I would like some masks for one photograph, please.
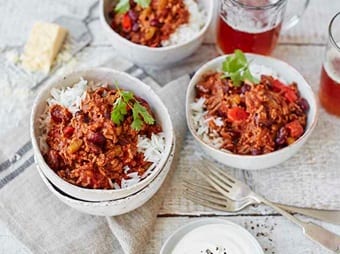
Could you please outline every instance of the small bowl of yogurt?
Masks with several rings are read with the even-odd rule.
[[[160,254],[218,254],[264,254],[264,253],[260,245],[257,241],[247,230],[240,226],[227,220],[219,219],[200,219],[183,226],[170,235],[170,237],[166,240],[161,249]]]

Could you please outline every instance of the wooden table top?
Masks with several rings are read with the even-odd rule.
[[[158,253],[165,240],[175,229],[184,224],[198,218],[215,217],[227,219],[244,227],[259,241],[266,254],[319,254],[328,252],[304,237],[300,229],[272,210],[264,206],[253,207],[234,214],[217,211],[203,207],[185,199],[182,194],[183,188],[178,184],[183,177],[192,177],[190,167],[176,171],[159,214],[151,240],[147,245],[146,253]],[[340,1],[332,0],[312,0],[300,23],[292,29],[281,34],[278,45],[274,51],[273,56],[286,61],[300,71],[317,93],[322,61],[328,36],[327,34],[328,24],[332,16],[340,10]],[[0,47],[23,45],[27,38],[29,29],[36,20],[44,20],[51,21],[61,15],[68,15],[82,18],[86,16],[89,8],[94,1],[90,0],[65,1],[37,0],[23,0],[19,1],[2,1],[0,9]],[[153,78],[162,85],[175,78],[195,70],[203,63],[217,55],[214,44],[203,44],[195,54],[173,67],[163,71],[143,69]],[[93,42],[77,55],[79,65],[87,62],[91,66],[95,66],[96,62],[93,57],[104,59],[111,47],[100,28],[100,24],[97,7],[91,14],[88,25],[93,36]],[[30,253],[30,251],[26,248],[0,222],[0,253]],[[324,223],[324,226],[340,234],[340,227],[335,226]],[[192,142],[192,138],[188,135],[185,142]],[[14,25],[18,29],[12,29]]]

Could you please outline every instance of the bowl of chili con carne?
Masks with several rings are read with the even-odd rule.
[[[172,124],[168,111],[160,99],[151,88],[139,80],[125,73],[105,68],[96,68],[72,73],[55,80],[42,90],[36,99],[33,106],[30,125],[32,142],[35,154],[35,160],[46,177],[58,188],[72,197],[83,200],[96,202],[119,199],[133,194],[144,188],[159,175],[167,161],[173,145],[174,137]]]
[[[93,215],[102,216],[115,216],[127,213],[141,206],[145,203],[152,198],[152,197],[159,189],[165,180],[168,173],[169,173],[174,155],[175,150],[175,143],[173,143],[172,149],[166,164],[158,176],[154,179],[144,188],[135,193],[128,196],[124,198],[113,200],[97,202],[81,200],[73,197],[64,192],[53,184],[44,174],[38,165],[38,171],[43,181],[51,192],[61,201],[67,205],[81,212]]]
[[[120,5],[122,1],[101,0],[100,5],[100,18],[102,26],[109,40],[120,55],[142,66],[163,67],[173,64],[183,59],[196,51],[203,41],[205,34],[212,22],[215,1],[207,0],[151,0],[149,5],[144,7],[134,1],[125,1],[128,7]],[[197,3],[202,13],[202,18],[195,7]],[[192,13],[194,9],[196,13]]]
[[[220,56],[203,65],[196,73],[191,80],[187,91],[186,112],[187,124],[192,135],[204,152],[217,161],[231,167],[250,170],[268,168],[278,165],[297,153],[310,136],[317,123],[317,103],[311,87],[299,72],[288,64],[275,58],[253,54],[245,54],[248,63],[245,61],[240,73],[235,72],[230,75],[224,71],[229,68],[231,70],[244,60],[232,59],[233,55]]]

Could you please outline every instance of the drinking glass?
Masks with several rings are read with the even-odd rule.
[[[281,29],[287,30],[296,24],[299,20],[302,14],[309,4],[309,0],[301,0],[303,5],[299,13],[291,17],[287,21],[283,21],[288,0],[220,0],[220,9],[217,24],[217,47],[220,53],[232,53],[236,49],[241,49],[242,51],[267,55],[271,54],[276,45]]]
[[[335,115],[340,116],[340,11],[332,19],[329,25],[328,32],[329,36],[328,43],[326,47],[326,52],[323,63],[321,73],[319,96],[321,104],[325,109],[328,112]]]

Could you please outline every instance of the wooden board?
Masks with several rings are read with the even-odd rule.
[[[169,235],[181,225],[199,218],[214,217],[227,219],[245,227],[255,236],[267,254],[320,254],[329,252],[319,247],[304,237],[300,229],[265,206],[251,207],[237,214],[233,214],[214,210],[200,206],[188,200],[183,197],[183,187],[181,183],[184,178],[192,179],[196,177],[191,168],[185,166],[186,161],[181,161],[182,170],[176,172],[163,205],[160,211],[154,231],[145,253],[158,253],[162,244]],[[312,0],[310,5],[301,22],[289,31],[283,32],[280,38],[280,44],[273,53],[274,56],[289,63],[302,73],[312,86],[314,91],[318,91],[319,78],[324,50],[324,45],[327,40],[327,27],[330,19],[340,8],[340,1],[330,0]],[[31,25],[37,20],[45,20],[50,21],[61,15],[73,16],[82,19],[88,14],[89,7],[95,2],[91,0],[65,1],[48,1],[27,0],[19,2],[5,1],[1,2],[0,15],[2,22],[0,26],[0,47],[22,45],[26,41]],[[93,36],[92,44],[77,56],[78,61],[68,68],[70,69],[84,65],[89,66],[97,66],[106,59],[115,55],[100,25],[98,17],[98,7],[90,15],[89,27]],[[163,85],[171,80],[184,74],[193,72],[203,63],[213,58],[217,55],[214,45],[202,45],[195,54],[173,67],[162,71],[145,69],[157,81]],[[30,253],[27,249],[21,245],[17,239],[0,224],[0,253]],[[235,175],[242,180],[246,180],[252,177],[245,177],[245,171],[234,171]],[[340,234],[340,228],[335,226],[322,224]],[[294,8],[294,2],[302,0],[289,0],[290,4]],[[186,142],[193,142],[192,138],[188,136]],[[189,154],[195,151],[184,151]],[[110,63],[114,67],[114,62]]]

